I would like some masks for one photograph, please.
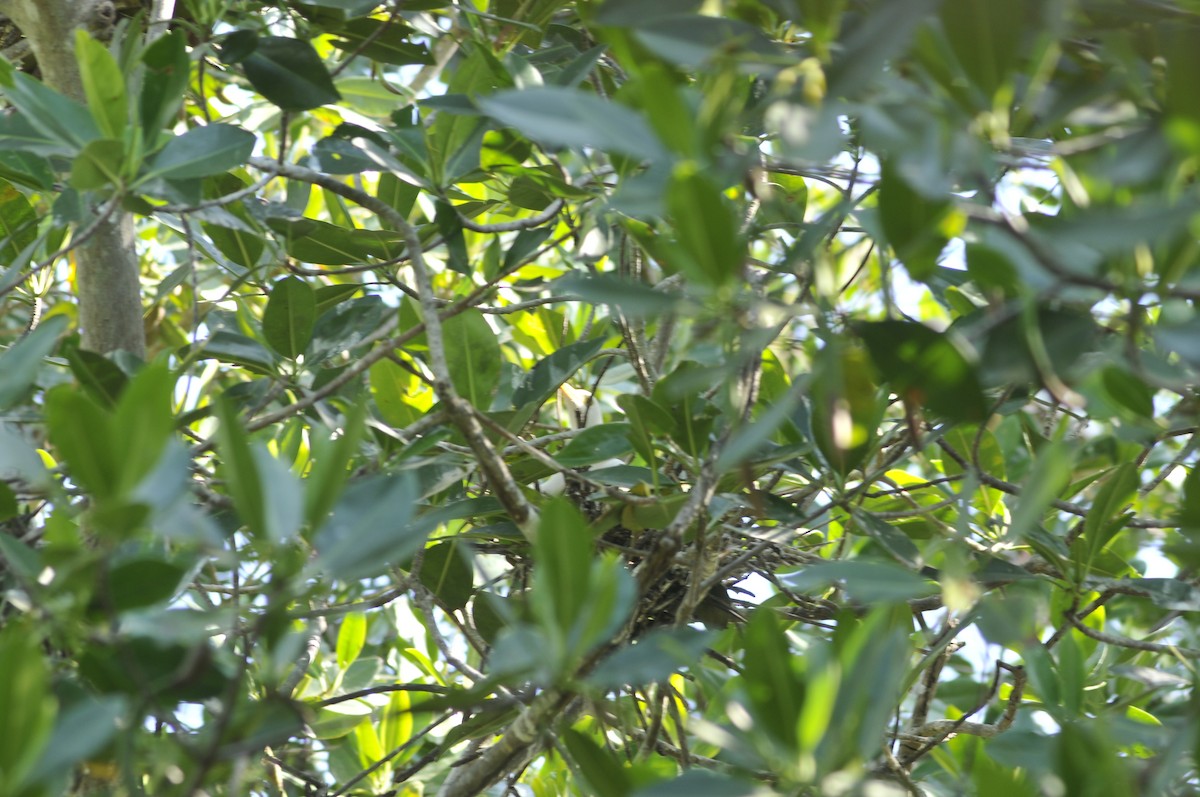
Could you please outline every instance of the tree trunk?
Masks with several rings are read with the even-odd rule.
[[[125,350],[142,358],[145,351],[138,258],[134,242],[133,218],[130,214],[118,210],[96,227],[93,234],[75,250],[80,322],[83,348],[100,353]],[[0,0],[0,10],[20,28],[31,46],[45,83],[61,93],[81,102],[86,102],[80,73],[74,52],[74,29],[83,27],[97,33],[111,27],[116,13],[111,0]]]

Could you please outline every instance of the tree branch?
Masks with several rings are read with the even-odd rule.
[[[404,216],[380,199],[319,172],[261,157],[250,158],[249,165],[260,170],[323,187],[375,213],[392,228],[402,233],[416,278],[429,349],[429,365],[434,381],[434,388],[451,420],[468,441],[490,486],[510,517],[528,540],[536,536],[537,515],[520,490],[504,461],[484,433],[471,407],[457,393],[450,381],[440,315],[420,240],[415,229]]]

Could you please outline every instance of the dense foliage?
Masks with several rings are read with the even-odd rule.
[[[1199,612],[1200,227],[1200,7],[1192,0],[335,0],[87,1],[76,31],[53,42],[5,25],[0,151],[0,793],[7,795],[759,795],[843,794],[1124,795],[1193,793],[1200,778]],[[119,253],[107,225],[135,221],[142,320],[124,316],[94,258]],[[0,0],[0,13],[22,18],[24,0]],[[44,0],[46,21],[72,2]],[[104,338],[105,312],[126,337]]]

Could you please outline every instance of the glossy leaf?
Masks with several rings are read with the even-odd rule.
[[[249,157],[256,143],[256,137],[244,129],[230,125],[215,123],[193,128],[181,135],[170,140],[149,165],[147,177],[172,180],[180,180],[219,174],[244,163]]]
[[[270,102],[283,110],[296,112],[314,109],[339,100],[340,96],[327,70],[310,43],[293,38],[276,36],[258,38],[253,50],[240,62],[251,85]]]

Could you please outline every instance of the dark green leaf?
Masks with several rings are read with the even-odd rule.
[[[214,359],[246,366],[264,372],[273,372],[277,361],[276,355],[253,339],[237,333],[223,329],[217,331],[208,339],[199,343],[197,349],[186,348],[181,354],[185,356],[195,356],[199,359]]]
[[[282,236],[284,245],[289,255],[305,262],[324,265],[339,265],[362,264],[374,258],[388,260],[396,258],[404,251],[403,235],[392,231],[352,229],[329,223],[310,219],[292,220],[271,220],[270,227]]]
[[[152,141],[155,133],[170,125],[177,115],[190,75],[190,61],[187,53],[185,32],[180,29],[175,29],[158,38],[146,48],[141,57],[146,67],[139,100],[142,127]]]
[[[154,557],[139,557],[115,564],[109,571],[107,592],[101,597],[107,607],[119,612],[141,608],[167,601],[175,594],[188,570],[175,563]]]
[[[231,125],[214,123],[190,129],[182,135],[171,139],[148,167],[145,179],[155,178],[173,180],[196,178],[219,174],[245,163],[254,149],[256,137],[246,130]]]
[[[1038,21],[1034,12],[1038,5],[1028,0],[1002,4],[979,0],[963,0],[942,5],[940,17],[948,40],[955,55],[969,77],[989,101],[995,92],[1016,77],[1012,71],[1022,54],[1022,38],[1027,38],[1029,31],[1038,29]]]
[[[858,324],[855,328],[866,344],[876,368],[899,396],[916,407],[924,407],[949,420],[978,423],[986,417],[987,407],[974,364],[965,353],[965,347],[952,332],[939,333],[921,324],[905,321],[884,321]]]
[[[1123,523],[1114,526],[1113,522],[1133,498],[1138,485],[1139,468],[1132,463],[1124,463],[1116,468],[1109,474],[1098,492],[1084,523],[1084,537],[1088,545],[1089,555],[1089,562],[1099,554],[1121,527]]]
[[[882,167],[878,201],[882,226],[887,239],[914,279],[925,280],[934,275],[938,256],[949,240],[942,228],[942,223],[950,213],[951,203],[947,198],[930,199],[914,190],[902,177],[897,166],[888,161]]]
[[[255,48],[241,62],[247,78],[258,93],[283,110],[295,112],[308,110],[336,102],[341,98],[322,60],[310,43],[293,38],[268,36],[259,39]]]
[[[102,355],[82,349],[74,348],[67,351],[67,358],[72,371],[81,385],[98,403],[107,408],[113,408],[128,381],[128,377],[116,364]]]
[[[886,73],[883,67],[886,62],[907,50],[914,33],[937,4],[936,0],[890,0],[873,9],[872,13],[860,16],[857,24],[843,37],[838,55],[829,69],[828,80],[830,96],[837,98],[855,97],[870,82]]]
[[[568,727],[560,737],[592,792],[599,797],[626,797],[631,793],[633,786],[630,776],[620,761],[612,751],[600,745],[589,736]]]
[[[473,569],[466,546],[452,540],[445,542],[441,542],[426,549],[419,576],[422,583],[436,596],[443,606],[451,610],[459,610],[466,606],[473,593]]]
[[[316,306],[314,292],[307,282],[295,277],[288,277],[275,283],[271,291],[263,316],[263,335],[274,350],[285,357],[293,359],[305,351],[311,339],[316,318]]]
[[[747,654],[744,660],[742,678],[755,721],[786,749],[794,749],[796,744],[797,722],[805,698],[806,686],[799,672],[784,632],[771,609],[760,608],[753,612],[744,630]]]
[[[360,403],[355,405],[347,412],[339,435],[331,440],[328,434],[315,430],[310,435],[310,445],[314,462],[306,483],[304,506],[304,520],[311,528],[320,528],[338,498],[349,475],[349,466],[360,442],[365,428],[366,408]]]
[[[718,287],[738,276],[745,255],[734,210],[725,199],[720,186],[715,183],[692,162],[677,169],[667,189],[666,201],[680,246],[687,256],[677,262],[679,269],[696,281]]]

